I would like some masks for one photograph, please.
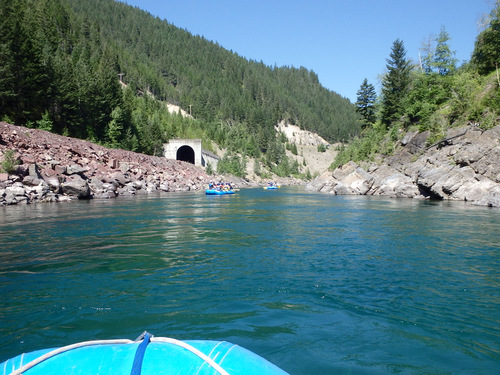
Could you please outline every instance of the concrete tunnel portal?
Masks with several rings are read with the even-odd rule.
[[[202,167],[206,167],[209,163],[214,170],[217,170],[217,165],[220,158],[216,155],[208,151],[202,149],[202,139],[172,139],[163,145],[164,151],[164,156],[168,159],[183,161]]]

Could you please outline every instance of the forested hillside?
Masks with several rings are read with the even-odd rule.
[[[299,168],[288,163],[283,142],[276,135],[274,127],[281,120],[317,133],[330,142],[349,139],[360,131],[360,125],[355,108],[348,100],[322,87],[315,73],[302,67],[270,67],[258,62],[247,60],[217,44],[178,28],[143,11],[113,0],[1,0],[0,8],[0,120],[94,141],[105,145],[153,154],[160,154],[162,143],[173,137],[199,137],[205,139],[204,147],[211,150],[210,140],[238,154],[260,159],[264,164],[282,174],[297,173]],[[176,104],[194,117],[186,118],[168,112],[165,102]],[[277,166],[284,163],[286,170],[278,170]]]
[[[380,156],[391,156],[407,132],[427,132],[427,147],[441,140],[450,128],[473,124],[485,131],[500,123],[500,2],[497,0],[484,29],[478,34],[470,61],[458,66],[454,51],[450,47],[451,37],[443,27],[429,43],[422,45],[420,62],[414,62],[407,57],[403,39],[394,41],[387,62],[387,71],[383,77],[381,94],[378,98],[373,85],[365,79],[362,83],[358,92],[357,109],[362,117],[363,125],[363,132],[340,152],[332,168],[342,165],[351,160],[358,162],[372,160]]]

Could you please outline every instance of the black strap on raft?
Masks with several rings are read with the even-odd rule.
[[[147,346],[149,343],[152,336],[146,331],[135,340],[138,341],[142,339],[142,342],[138,347],[136,351],[130,375],[139,375],[141,374],[142,364],[144,356]]]

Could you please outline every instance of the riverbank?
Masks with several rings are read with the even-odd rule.
[[[9,205],[23,203],[70,201],[76,199],[104,199],[156,192],[194,191],[203,189],[213,177],[206,174],[204,170],[189,163],[115,149],[111,149],[85,141],[55,134],[41,130],[12,125],[4,122],[0,122],[0,161],[4,159],[9,150],[13,150],[12,159],[17,165],[11,173],[0,173],[0,205]]]
[[[340,195],[378,195],[402,198],[455,200],[467,201],[476,205],[500,207],[500,125],[485,131],[472,125],[467,127],[450,129],[444,138],[437,143],[427,147],[428,132],[420,133],[414,132],[409,133],[402,139],[398,149],[392,156],[381,159],[377,162],[360,166],[354,162],[350,162],[332,171],[326,171],[306,186],[308,190]]]

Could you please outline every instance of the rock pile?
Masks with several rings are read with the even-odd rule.
[[[392,156],[379,165],[374,164],[365,169],[352,161],[332,172],[328,170],[306,186],[305,189],[340,195],[352,194],[357,195],[379,195],[404,198],[459,200],[472,202],[474,204],[500,208],[500,125],[484,132],[476,126],[470,126],[464,129],[451,129],[442,141],[430,147],[425,146],[430,133],[410,133],[402,140],[400,149]]]
[[[210,178],[202,169],[189,163],[178,161],[121,150],[109,149],[89,142],[54,134],[37,129],[31,129],[0,122],[0,162],[4,161],[9,150],[13,150],[17,166],[12,173],[0,173],[0,205],[8,205],[20,203],[49,202],[67,201],[73,199],[110,198],[163,191],[168,192],[198,190],[206,186]]]

